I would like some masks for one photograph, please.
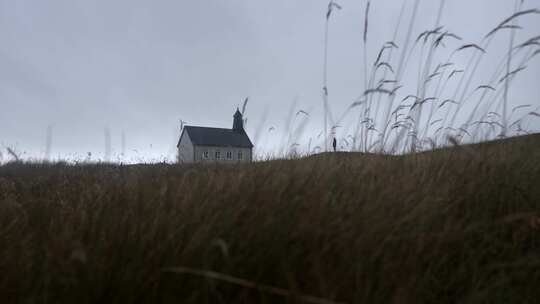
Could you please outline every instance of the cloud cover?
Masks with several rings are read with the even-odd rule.
[[[310,127],[303,141],[322,130],[322,103],[321,99],[324,25],[327,1],[298,0],[251,1],[245,0],[161,1],[127,0],[106,1],[60,0],[0,0],[0,144],[14,146],[28,157],[42,157],[46,148],[47,127],[52,126],[52,158],[83,158],[91,151],[94,158],[102,158],[105,152],[105,130],[111,130],[113,155],[121,153],[121,133],[125,134],[127,159],[156,159],[173,156],[181,119],[191,124],[224,127],[232,126],[232,114],[247,95],[251,98],[248,107],[248,131],[252,137],[261,128],[259,146],[269,150],[283,143],[287,117],[293,110],[291,104],[310,113]],[[340,113],[364,91],[362,34],[366,1],[342,0],[343,9],[333,14],[330,26],[329,62],[328,71],[331,107],[334,113]],[[476,1],[454,0],[446,3],[441,23],[448,29],[462,36],[464,41],[477,42],[492,28],[513,12],[514,1],[480,0]],[[370,61],[375,58],[381,44],[391,39],[401,9],[402,1],[383,0],[371,2],[368,57]],[[528,103],[540,106],[540,62],[537,58],[516,81],[510,92],[513,104]],[[414,31],[415,35],[433,26],[439,1],[422,1]],[[517,42],[540,33],[540,17],[521,18]],[[501,35],[489,49],[501,59],[507,47],[507,35]],[[482,66],[479,78],[492,74],[489,60]],[[540,6],[537,1],[527,0],[523,6],[528,8]],[[408,15],[413,1],[406,0]],[[266,131],[274,125],[275,131]]]

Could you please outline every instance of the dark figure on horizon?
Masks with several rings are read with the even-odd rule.
[[[333,151],[336,152],[336,148],[337,144],[336,138],[334,138],[333,141]]]

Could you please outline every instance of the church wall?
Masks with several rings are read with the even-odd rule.
[[[195,160],[197,162],[213,162],[217,161],[225,163],[246,162],[252,162],[252,154],[250,148],[227,147],[205,146],[194,146]],[[227,157],[227,152],[231,152],[231,157],[229,160]],[[219,152],[220,159],[216,159],[216,152]],[[239,159],[238,152],[242,152],[242,159]]]
[[[178,162],[181,163],[190,163],[194,162],[194,147],[190,138],[187,132],[183,132],[180,142],[178,146]]]

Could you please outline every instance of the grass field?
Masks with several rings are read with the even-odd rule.
[[[404,156],[386,156],[355,153],[322,154],[301,159],[268,161],[236,166],[212,165],[172,165],[40,164],[10,163],[0,167],[0,302],[8,303],[292,303],[535,303],[540,296],[540,136],[533,135],[484,144],[456,147]]]

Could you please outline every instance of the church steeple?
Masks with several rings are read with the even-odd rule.
[[[238,132],[242,132],[244,131],[243,122],[243,118],[241,113],[238,108],[237,109],[234,115],[233,126],[233,131]]]

